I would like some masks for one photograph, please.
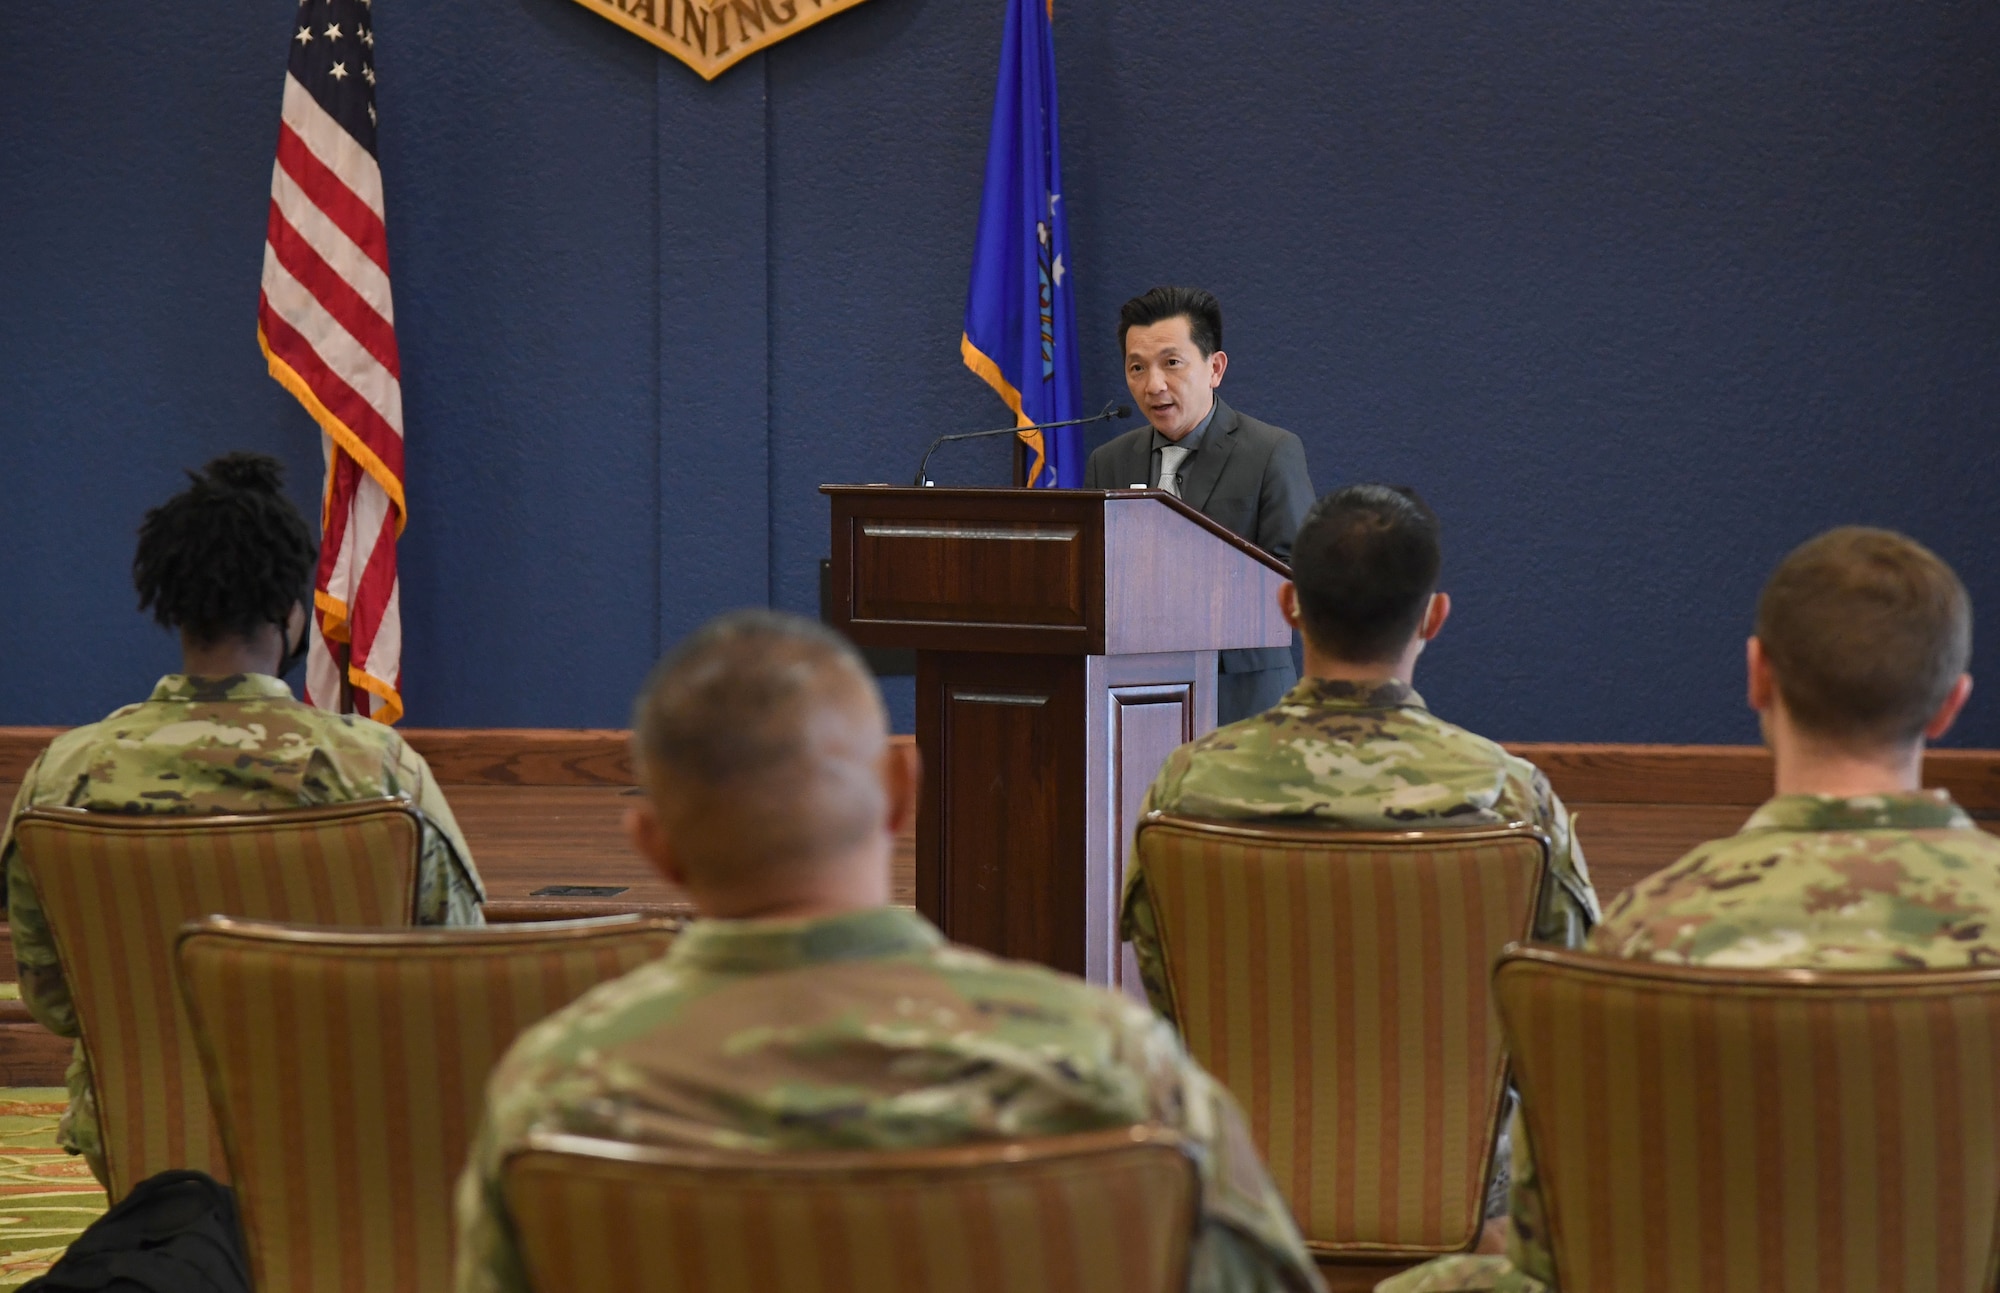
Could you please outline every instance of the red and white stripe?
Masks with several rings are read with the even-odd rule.
[[[259,337],[274,377],[304,403],[323,429],[327,474],[306,697],[320,709],[343,709],[343,682],[351,685],[355,711],[391,723],[401,716],[400,673],[401,630],[395,542],[405,520],[402,401],[379,167],[376,160],[288,74],[273,181],[259,310]]]

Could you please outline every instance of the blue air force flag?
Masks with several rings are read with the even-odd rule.
[[[965,364],[994,388],[1023,425],[1079,418],[1080,391],[1065,211],[1062,196],[1051,0],[1009,0],[961,350]],[[1036,487],[1078,487],[1082,484],[1084,461],[1077,428],[1020,433],[1030,455],[1027,483]]]

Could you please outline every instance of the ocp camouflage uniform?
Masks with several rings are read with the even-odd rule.
[[[41,906],[13,844],[13,820],[32,807],[67,806],[102,812],[179,814],[259,812],[404,794],[427,818],[418,873],[417,921],[434,925],[480,925],[483,890],[466,843],[425,761],[392,730],[370,720],[328,713],[296,701],[282,679],[249,673],[216,679],[168,674],[146,700],[59,736],[29,767],[0,840],[0,871],[6,877],[6,906],[23,999],[36,1019],[60,1036],[77,1037],[80,1030]],[[101,1153],[88,1067],[80,1041],[68,1071],[70,1107],[57,1133],[60,1145],[89,1158],[101,1177]]]
[[[1171,755],[1148,791],[1143,810],[1224,819],[1311,819],[1362,831],[1526,823],[1540,827],[1552,841],[1551,866],[1535,924],[1536,938],[1569,947],[1579,946],[1600,912],[1584,858],[1571,833],[1568,813],[1541,771],[1493,742],[1435,717],[1409,684],[1398,681],[1363,683],[1307,678],[1292,689],[1278,706],[1182,746]],[[1160,1013],[1172,1015],[1171,993],[1161,957],[1157,925],[1143,869],[1134,864],[1127,876],[1120,929],[1135,951],[1148,996]]]
[[[529,1288],[499,1183],[503,1158],[533,1131],[570,1132],[629,1142],[750,1151],[919,1148],[1001,1138],[1041,1137],[1155,1121],[1177,1129],[1200,1149],[1204,1215],[1194,1250],[1194,1290],[1320,1289],[1320,1280],[1228,1094],[1185,1055],[1171,1029],[1141,1006],[1067,976],[952,945],[909,910],[884,908],[807,921],[702,921],[688,928],[665,957],[601,987],[523,1034],[489,1080],[486,1116],[458,1189],[458,1293],[524,1293]]]
[[[1846,798],[1800,794],[1775,797],[1756,811],[1738,834],[1703,844],[1618,897],[1590,939],[1590,949],[1609,956],[1741,968],[1790,967],[1858,971],[1943,969],[2000,964],[2000,839],[1979,829],[1943,789]],[[1378,1286],[1378,1293],[1440,1293],[1447,1290],[1497,1290],[1506,1293],[1548,1293],[1556,1287],[1533,1163],[1517,1124],[1509,1258],[1444,1258]]]

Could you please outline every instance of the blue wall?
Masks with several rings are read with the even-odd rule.
[[[1227,306],[1231,401],[1304,436],[1319,487],[1366,478],[1420,485],[1445,517],[1455,618],[1418,681],[1445,714],[1508,739],[1753,741],[1739,658],[1757,585],[1785,549],[1825,525],[1860,520],[1909,529],[1953,561],[1974,592],[1991,658],[2000,601],[2000,8],[1733,0],[1494,6],[1463,0],[1277,0],[1261,6],[1065,0],[1057,24],[1088,403],[1122,392],[1110,324],[1121,299],[1163,279],[1207,284]],[[405,369],[412,521],[403,548],[409,716],[421,725],[615,725],[658,648],[719,608],[765,601],[809,611],[827,535],[820,481],[904,480],[930,434],[1005,420],[955,356],[1001,18],[1000,0],[869,0],[708,83],[568,0],[381,0],[376,17],[389,223]],[[139,512],[176,487],[175,469],[241,445],[281,453],[308,504],[318,479],[316,430],[263,373],[252,322],[290,2],[219,0],[197,12],[113,2],[11,6],[0,61],[0,723],[74,723],[134,697],[173,662],[170,642],[133,612],[126,571]],[[934,473],[945,483],[1002,480],[1005,447],[959,447]],[[2000,747],[2000,683],[1975,698],[1958,740]]]

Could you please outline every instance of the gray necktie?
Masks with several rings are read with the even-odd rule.
[[[1161,467],[1158,488],[1176,497],[1180,497],[1179,467],[1191,452],[1189,448],[1177,445],[1161,447]]]

